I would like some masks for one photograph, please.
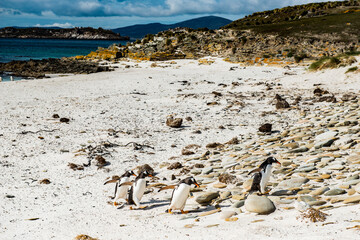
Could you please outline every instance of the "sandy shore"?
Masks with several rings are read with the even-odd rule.
[[[270,121],[275,129],[281,132],[301,120],[301,110],[321,108],[328,103],[316,103],[284,111],[276,111],[272,101],[276,93],[283,95],[291,104],[299,95],[303,98],[312,96],[316,85],[338,96],[351,92],[358,95],[360,89],[359,74],[345,74],[347,68],[310,73],[303,67],[282,68],[278,67],[244,67],[216,59],[214,64],[200,66],[196,60],[180,60],[172,62],[160,62],[151,68],[152,62],[132,62],[118,63],[116,71],[29,81],[0,82],[1,121],[0,134],[0,166],[2,173],[0,177],[0,239],[72,239],[81,233],[100,239],[240,239],[355,239],[360,237],[359,230],[346,229],[355,225],[353,220],[360,220],[359,204],[329,210],[328,224],[308,222],[297,218],[300,214],[296,209],[287,210],[280,208],[270,215],[257,215],[242,208],[237,210],[238,221],[227,222],[220,218],[220,213],[198,218],[181,219],[183,215],[171,215],[166,213],[170,191],[158,193],[156,189],[143,197],[143,203],[151,205],[148,209],[131,211],[128,207],[117,209],[107,203],[114,190],[114,185],[102,185],[110,176],[122,174],[126,170],[147,163],[155,169],[160,182],[168,184],[174,171],[162,167],[162,163],[179,161],[185,164],[187,156],[181,156],[181,149],[190,144],[200,144],[199,154],[204,153],[206,144],[214,142],[224,143],[235,137],[242,141],[256,139],[259,126]],[[107,149],[111,155],[104,156],[110,164],[100,169],[92,162],[91,166],[79,171],[70,170],[68,163],[83,164],[88,162],[87,153],[80,151],[90,145],[95,146],[105,141],[115,145]],[[182,118],[191,117],[192,121],[184,120],[183,128],[177,129],[166,127],[165,120],[171,114]],[[194,209],[198,207],[194,197],[188,200],[186,209]],[[69,123],[61,123],[53,114],[70,119]],[[223,211],[232,209],[230,200],[221,206]],[[143,149],[135,150],[133,144],[123,146],[131,142],[144,145]],[[51,184],[39,184],[42,179],[49,179]],[[209,207],[200,209],[206,211],[214,208]],[[177,175],[181,180],[185,175]]]

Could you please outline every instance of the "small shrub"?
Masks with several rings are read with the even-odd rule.
[[[318,70],[326,68],[333,68],[337,67],[337,66],[340,62],[340,60],[336,57],[330,57],[326,56],[319,59],[319,60],[313,63],[309,66],[309,70]]]
[[[357,66],[354,67],[352,67],[348,69],[345,73],[353,72],[359,69],[358,68]]]

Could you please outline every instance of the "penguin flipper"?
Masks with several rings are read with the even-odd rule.
[[[257,169],[254,169],[247,174],[249,175],[253,173],[259,172],[263,169],[259,168],[255,168]]]
[[[115,187],[114,200],[116,197],[118,186],[118,182],[117,182]]]
[[[115,178],[110,180],[109,180],[104,183],[104,185],[108,184],[109,183],[114,183],[118,181],[120,179]]]
[[[158,190],[158,192],[159,192],[163,190],[170,189],[176,189],[174,188],[178,185],[170,185],[163,187]]]

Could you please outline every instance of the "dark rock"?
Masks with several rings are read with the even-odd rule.
[[[194,120],[190,117],[186,117],[185,120],[189,121],[193,121]]]
[[[324,90],[320,88],[316,88],[313,92],[315,96],[319,96],[319,97],[326,94],[328,94],[330,93],[326,90]]]
[[[53,114],[52,117],[55,118],[59,118],[61,117],[57,114]]]
[[[138,167],[138,174],[139,174],[144,171],[147,171],[149,174],[154,175],[154,169],[147,164],[145,164]]]
[[[178,169],[183,167],[181,163],[179,162],[174,162],[176,163],[172,163],[167,169],[169,170]]]
[[[78,74],[85,74],[100,72],[105,71],[109,71],[109,67],[105,66],[100,66],[96,63],[90,62],[73,60],[64,58],[62,59],[56,59],[50,58],[48,59],[39,60],[19,61],[13,61],[6,63],[0,63],[0,71],[11,72],[13,76],[18,76],[28,78],[44,78],[46,74],[65,74],[69,73]]]
[[[260,132],[271,133],[272,129],[272,124],[266,123],[259,127],[259,130]]]
[[[204,168],[204,165],[200,163],[197,163],[193,166],[196,168]]]
[[[180,128],[182,124],[183,120],[182,118],[173,118],[171,115],[168,119],[167,117],[166,124],[168,126],[174,128]]]
[[[337,101],[337,99],[332,95],[330,96],[322,96],[317,99],[316,102],[327,102],[336,103]]]
[[[103,156],[99,155],[98,154],[95,158],[95,159],[97,162],[96,161],[96,166],[101,167],[105,166],[109,164],[109,162],[107,162]]]
[[[237,178],[236,177],[236,176],[228,174],[229,173],[225,173],[221,174],[218,178],[219,182],[221,182],[227,184],[232,183],[236,183]]]
[[[215,143],[210,143],[206,145],[206,148],[216,148],[222,146],[222,144],[217,142],[213,142]]]
[[[232,144],[230,145],[239,144],[239,141],[237,137],[235,137],[233,138],[227,142],[225,143],[228,144]]]
[[[60,120],[59,121],[63,123],[67,123],[71,120],[68,118],[60,118]]]
[[[290,106],[288,102],[283,98],[279,95],[277,93],[275,97],[276,103],[276,109],[279,109],[290,108]]]
[[[48,179],[43,179],[38,182],[41,184],[49,184],[52,182]]]
[[[341,99],[343,101],[350,101],[358,99],[357,98],[357,96],[353,94],[344,94]]]

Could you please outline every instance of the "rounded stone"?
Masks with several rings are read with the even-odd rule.
[[[323,195],[327,196],[331,196],[340,195],[345,193],[347,192],[343,189],[337,188],[333,188],[335,189],[332,189],[328,191]]]
[[[271,200],[265,196],[251,195],[249,195],[247,199],[245,201],[245,207],[247,211],[256,213],[261,214],[269,214],[275,211],[276,207],[275,206]]]
[[[216,188],[225,188],[228,186],[226,184],[222,183],[217,183],[213,184],[213,187]]]
[[[218,197],[219,197],[219,193],[217,192],[208,192],[206,193],[205,193],[201,195],[196,198],[196,202],[197,202],[202,205],[207,205],[214,199]]]
[[[237,214],[236,213],[235,211],[222,211],[220,215],[221,220],[222,219],[226,219],[231,217]]]
[[[355,203],[360,202],[360,195],[355,195],[357,196],[354,196],[347,198],[343,201],[345,204],[351,203]]]
[[[277,188],[283,189],[287,189],[299,187],[305,183],[309,181],[309,179],[307,178],[294,178],[292,179],[284,180],[278,184]]]
[[[231,206],[234,208],[239,208],[243,206],[244,206],[245,200],[241,200],[236,202]]]

